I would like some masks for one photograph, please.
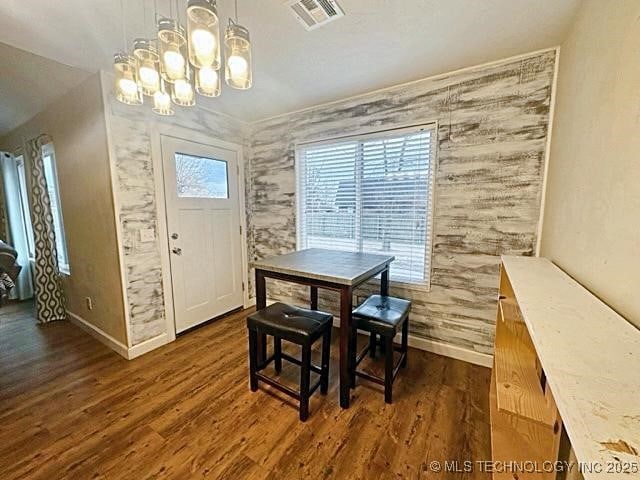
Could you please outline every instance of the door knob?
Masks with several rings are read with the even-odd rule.
[[[172,233],[171,236],[171,238],[175,240],[179,238],[179,235],[176,233]]]
[[[172,253],[173,253],[178,256],[182,254],[182,249],[178,247],[176,247],[172,249]]]

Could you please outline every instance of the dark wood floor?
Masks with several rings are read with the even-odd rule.
[[[397,378],[394,405],[385,405],[380,387],[362,384],[353,394],[352,408],[343,411],[338,407],[336,334],[332,351],[331,389],[327,398],[315,393],[311,403],[311,418],[302,424],[289,401],[265,391],[249,392],[244,313],[234,315],[184,335],[175,342],[135,360],[126,361],[66,321],[37,327],[28,308],[11,306],[0,309],[0,477],[4,479],[131,479],[162,478],[297,479],[460,478],[489,479],[488,473],[436,473],[430,470],[430,461],[485,460],[490,458],[488,415],[489,369],[411,349],[408,368]],[[282,375],[294,381],[296,372],[288,368]]]

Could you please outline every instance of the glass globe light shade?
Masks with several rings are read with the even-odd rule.
[[[244,90],[251,88],[252,84],[251,45],[248,29],[231,22],[226,30],[225,39],[225,82],[232,88]]]
[[[203,68],[210,67],[217,71],[220,67],[220,41],[219,20],[215,1],[211,0],[189,0],[187,10],[187,29],[189,60],[192,65],[197,68]]]
[[[116,99],[121,102],[128,105],[140,105],[143,103],[142,92],[139,83],[137,65],[135,58],[125,53],[117,53],[114,57],[115,91]]]

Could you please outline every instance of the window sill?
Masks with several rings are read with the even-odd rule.
[[[389,283],[390,289],[397,289],[423,293],[427,293],[431,291],[431,285],[426,283],[409,283],[398,281],[390,280]],[[374,281],[380,286],[380,276],[376,276]]]
[[[430,292],[431,288],[430,284],[405,283],[405,282],[396,281],[390,280],[390,288],[396,288],[400,289],[413,291],[417,292],[426,293]]]

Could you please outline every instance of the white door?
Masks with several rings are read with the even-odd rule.
[[[176,332],[178,333],[242,306],[243,302],[241,264],[241,228],[239,206],[238,175],[238,153],[235,151],[161,135],[161,142],[164,171],[167,218]]]

